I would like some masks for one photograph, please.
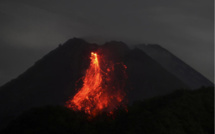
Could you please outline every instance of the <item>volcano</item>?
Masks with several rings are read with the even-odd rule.
[[[37,107],[47,105],[61,105],[65,106],[65,104],[75,110],[83,110],[88,113],[98,113],[98,109],[103,108],[110,113],[114,109],[123,104],[120,102],[128,100],[129,105],[135,101],[149,98],[170,93],[181,88],[190,88],[187,84],[173,74],[168,71],[155,60],[139,48],[131,49],[124,43],[115,41],[108,42],[103,45],[99,45],[87,42],[81,39],[74,38],[69,40],[52,51],[39,60],[31,67],[22,74],[4,85],[0,89],[0,120],[1,126],[6,125],[8,121],[25,111],[33,107]],[[90,89],[97,92],[87,92],[85,98],[79,99],[84,96],[79,94],[79,91],[83,93],[88,85],[86,81],[89,80],[94,81],[98,77],[98,83],[93,86],[90,86]],[[101,62],[103,62],[99,68],[95,68],[95,66],[91,66],[92,62],[96,57],[100,59]],[[106,71],[99,73],[93,73],[99,76],[89,77],[88,73],[101,69]],[[94,95],[98,95],[101,94],[103,102]],[[126,76],[121,74],[126,70]],[[100,81],[101,76],[104,78],[103,81]],[[86,105],[92,105],[89,109]],[[108,69],[111,72],[116,72],[114,73],[108,73]],[[85,100],[88,97],[90,101]],[[114,71],[110,68],[114,67]],[[101,86],[104,90],[100,90]],[[109,105],[113,103],[117,105]],[[108,101],[108,106],[106,103]]]

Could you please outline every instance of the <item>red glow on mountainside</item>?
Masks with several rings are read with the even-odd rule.
[[[111,114],[120,106],[122,106],[126,95],[124,91],[125,85],[125,81],[127,78],[125,71],[127,67],[123,64],[122,63],[114,64],[114,63],[110,61],[106,61],[100,56],[97,53],[91,52],[91,56],[90,58],[91,60],[90,65],[86,72],[85,76],[82,78],[83,82],[82,88],[78,90],[78,91],[73,98],[66,103],[66,107],[70,108],[76,111],[83,111],[93,117],[100,113],[100,112],[105,111]]]

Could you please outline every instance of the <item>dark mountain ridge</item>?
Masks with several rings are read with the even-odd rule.
[[[129,103],[137,100],[141,100],[152,97],[167,94],[181,88],[190,88],[186,84],[169,72],[149,56],[141,50],[136,48],[132,50],[127,47],[127,45],[122,42],[111,41],[100,46],[96,44],[92,44],[77,38],[72,38],[62,45],[60,45],[37,62],[25,72],[15,79],[0,87],[0,126],[5,125],[8,120],[33,107],[48,105],[64,105],[66,101],[76,93],[76,88],[81,86],[81,82],[76,85],[79,79],[84,76],[85,72],[89,65],[90,61],[89,57],[91,52],[95,51],[106,56],[111,60],[118,62],[123,62],[127,67],[128,80],[126,88],[127,96]]]
[[[177,57],[170,52],[159,45],[155,44],[151,44],[145,45],[146,44],[142,44],[137,46],[137,47],[143,51],[161,65],[161,66],[174,75],[188,85],[190,88],[195,89],[199,88],[203,86],[207,86],[206,87],[210,86],[214,86],[215,85],[201,74],[187,64]]]

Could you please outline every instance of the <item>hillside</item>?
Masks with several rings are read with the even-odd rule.
[[[138,49],[139,48],[145,52],[146,54],[152,58],[168,71],[174,75],[193,89],[195,89],[199,88],[203,86],[213,86],[213,83],[211,82],[201,74],[184,62],[177,57],[173,54],[164,48],[159,45],[155,44],[151,44],[147,45],[141,44],[143,45],[138,45]]]
[[[179,90],[169,95],[154,98],[143,101],[137,101],[132,105],[128,107],[128,112],[121,109],[117,110],[113,116],[108,116],[104,113],[95,118],[91,119],[87,119],[86,115],[81,112],[75,112],[68,109],[64,107],[58,106],[52,106],[40,107],[32,109],[26,112],[11,122],[7,128],[1,133],[5,134],[25,134],[30,133],[34,134],[38,133],[42,134],[49,133],[60,133],[64,134],[75,133],[81,134],[90,133],[96,134],[98,133],[109,134],[111,133],[116,134],[120,133],[135,134],[140,134],[144,133],[149,134],[195,134],[214,134],[214,121],[213,123],[214,115],[214,95],[213,97],[214,89],[212,88],[202,88],[194,91],[184,90]]]

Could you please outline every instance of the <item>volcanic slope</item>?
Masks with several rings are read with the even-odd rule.
[[[179,88],[185,88],[189,87],[176,77],[167,71],[149,56],[139,49],[130,49],[122,42],[111,41],[100,46],[96,44],[87,43],[85,40],[74,38],[69,40],[52,51],[39,60],[31,67],[22,74],[4,85],[0,89],[0,126],[4,125],[15,116],[33,107],[48,105],[65,105],[65,102],[77,92],[75,89],[79,89],[83,84],[80,80],[85,74],[86,69],[89,67],[91,52],[97,51],[115,62],[123,62],[127,67],[128,80],[126,83],[126,91],[129,103],[131,103],[136,100],[140,100],[151,97],[170,93]]]
[[[201,74],[184,62],[167,50],[159,45],[155,44],[150,44],[146,45],[144,44],[140,44],[142,45],[138,45],[137,47],[145,52],[145,53],[156,61],[163,67],[168,71],[174,75],[193,89],[195,89],[199,88],[203,86],[207,87],[212,86],[214,86],[212,82],[211,82]]]

